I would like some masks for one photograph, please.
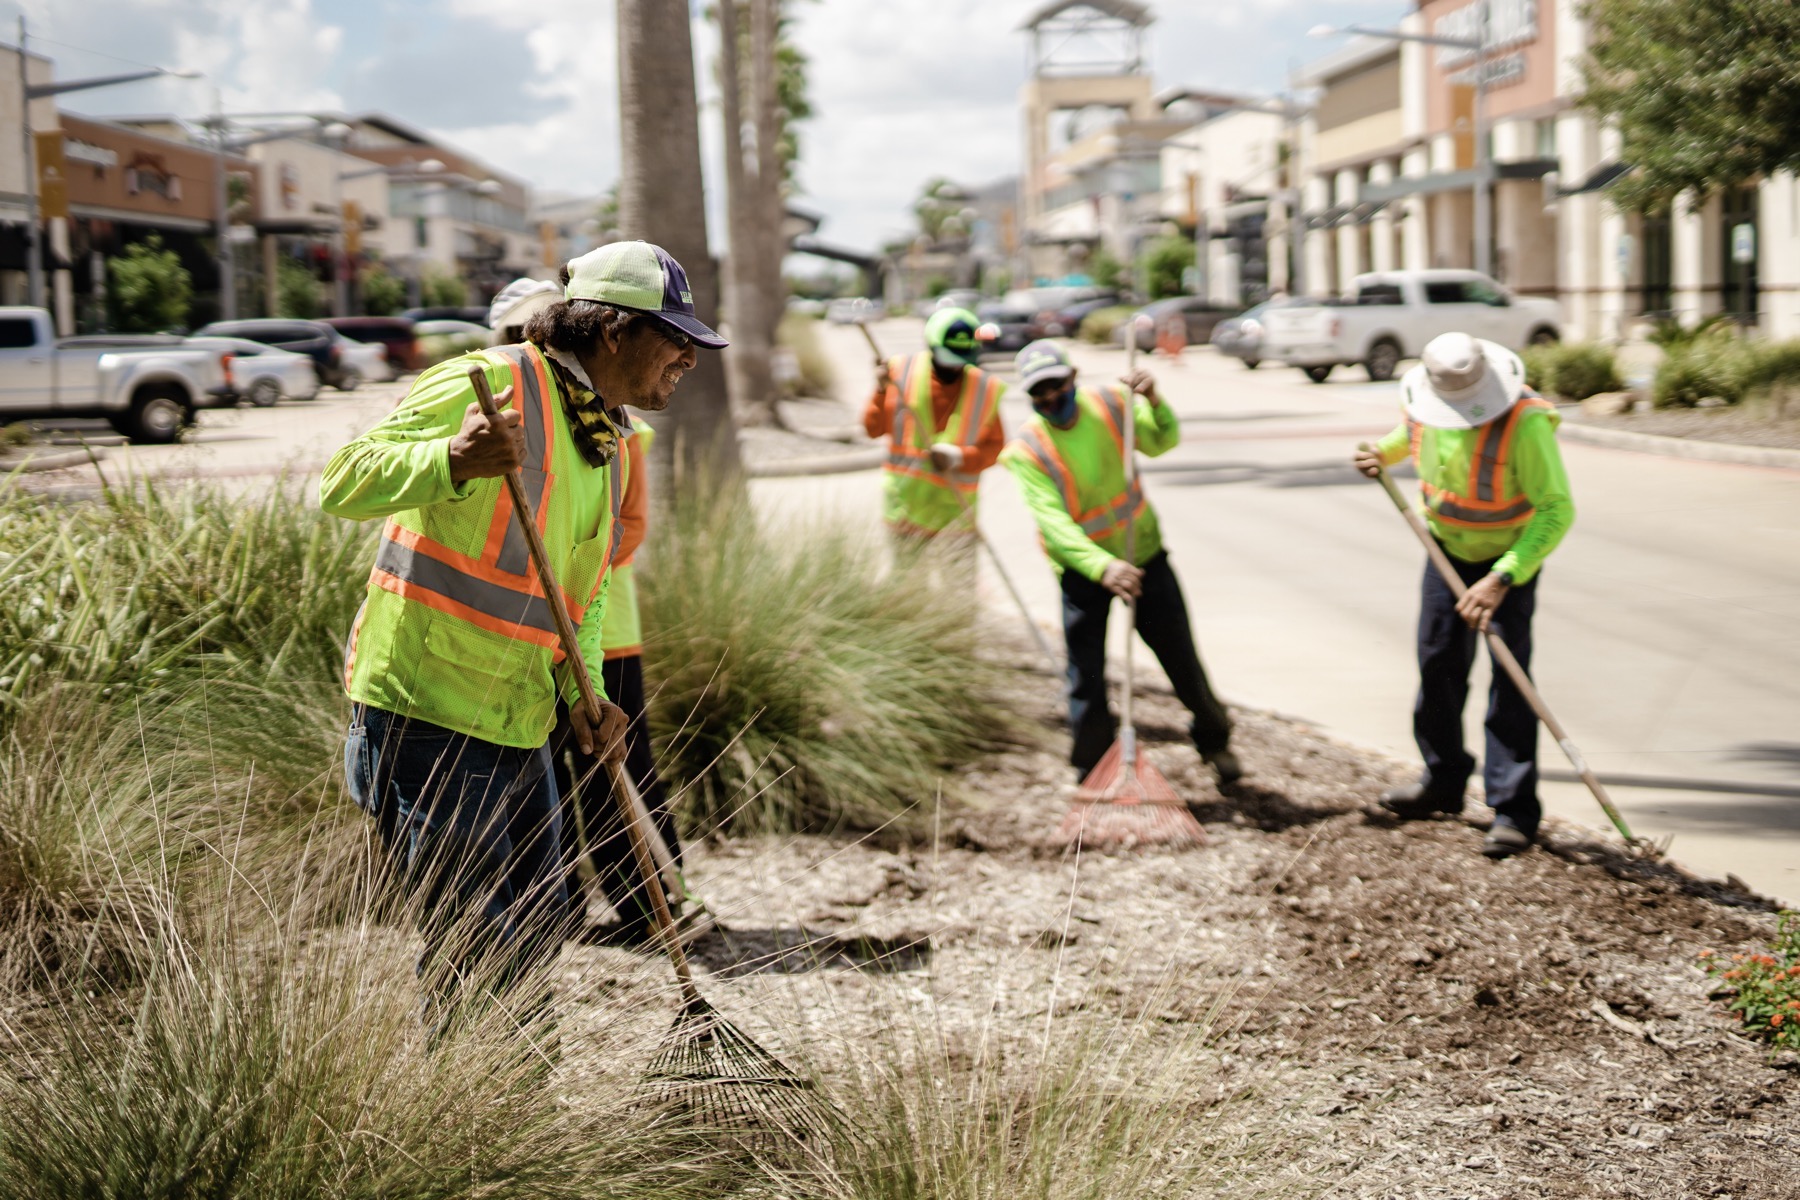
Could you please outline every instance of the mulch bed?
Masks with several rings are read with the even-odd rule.
[[[1647,434],[1735,444],[1793,449],[1800,449],[1800,404],[1788,404],[1785,415],[1779,415],[1765,406],[1694,409],[1680,408],[1625,413],[1611,416],[1597,416],[1574,409],[1565,411],[1565,417],[1587,426]]]
[[[1541,847],[1501,864],[1479,857],[1479,817],[1399,825],[1368,813],[1379,792],[1410,770],[1272,713],[1236,712],[1246,780],[1222,796],[1179,735],[1185,716],[1169,695],[1151,693],[1144,705],[1152,755],[1204,823],[1210,845],[1191,851],[1071,856],[1046,843],[1072,793],[1055,680],[1020,669],[1005,702],[1034,733],[949,780],[923,845],[821,837],[733,840],[694,849],[691,873],[722,923],[696,946],[706,993],[749,1029],[821,1069],[908,1020],[929,1023],[933,1038],[1035,1045],[1051,1012],[1148,1027],[1142,1068],[1166,1070],[1157,1048],[1181,1048],[1182,1100],[1168,1134],[1172,1149],[1239,1147],[1255,1194],[1379,1197],[1800,1197],[1800,1059],[1746,1040],[1708,990],[1695,956],[1753,949],[1773,931],[1772,906],[1754,895],[1626,855],[1590,831],[1555,824]],[[667,970],[614,949],[571,952],[572,993],[632,993]]]

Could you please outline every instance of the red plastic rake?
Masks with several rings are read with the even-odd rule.
[[[1053,840],[1090,849],[1127,848],[1140,845],[1193,846],[1206,844],[1202,828],[1164,776],[1141,755],[1133,715],[1137,598],[1127,598],[1128,625],[1120,735],[1081,785]],[[1135,449],[1135,396],[1127,396],[1124,408],[1124,469],[1127,491],[1136,478]],[[1136,366],[1137,321],[1127,322],[1128,375]],[[1135,505],[1127,512],[1126,559],[1133,562],[1135,549]]]

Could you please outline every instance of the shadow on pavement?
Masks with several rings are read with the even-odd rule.
[[[887,937],[865,934],[816,931],[801,927],[727,928],[722,925],[695,941],[688,952],[712,972],[726,976],[761,974],[795,974],[832,969],[871,970],[884,973],[917,969],[928,965],[933,954],[928,933],[903,933]]]

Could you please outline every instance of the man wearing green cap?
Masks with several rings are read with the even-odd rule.
[[[951,308],[933,313],[926,325],[926,349],[910,357],[892,359],[876,367],[876,387],[864,412],[864,427],[870,438],[888,438],[884,485],[884,519],[895,537],[916,545],[947,532],[966,538],[973,534],[980,473],[995,464],[1005,441],[999,410],[1004,383],[977,366],[982,342],[979,317],[965,309]]]
[[[1021,349],[1015,364],[1035,412],[1001,456],[1017,481],[1059,578],[1063,601],[1072,764],[1084,779],[1112,745],[1116,729],[1106,701],[1105,644],[1112,597],[1137,597],[1137,632],[1157,656],[1177,696],[1192,715],[1189,732],[1198,751],[1223,785],[1238,781],[1243,771],[1229,744],[1232,728],[1227,712],[1212,691],[1196,647],[1183,594],[1163,546],[1156,511],[1149,506],[1135,472],[1126,479],[1124,442],[1125,404],[1132,403],[1138,451],[1155,458],[1180,442],[1179,422],[1147,372],[1138,371],[1121,379],[1125,387],[1077,387],[1075,367],[1058,344],[1042,339]],[[1128,519],[1136,528],[1128,538]]]
[[[591,251],[562,268],[562,296],[524,322],[525,342],[464,355],[422,373],[398,408],[331,458],[319,485],[323,510],[352,520],[385,519],[364,602],[349,636],[345,680],[354,708],[345,752],[350,794],[376,818],[405,870],[426,945],[419,969],[433,1001],[446,1002],[461,988],[502,988],[555,952],[569,919],[557,794],[546,751],[560,699],[569,706],[575,744],[610,761],[622,755],[627,719],[607,702],[596,725],[583,707],[502,478],[518,469],[591,675],[603,679],[604,585],[617,543],[617,512],[625,483],[618,456],[630,420],[620,406],[662,410],[700,347],[726,344],[696,316],[683,269],[658,246],[622,241]],[[469,369],[483,369],[502,411],[489,420],[476,402]]]

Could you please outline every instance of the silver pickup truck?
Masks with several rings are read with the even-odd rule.
[[[198,409],[231,404],[230,355],[191,347],[173,339],[169,345],[142,344],[148,339],[131,339],[125,344],[108,344],[104,338],[56,339],[49,313],[38,307],[0,307],[0,421],[72,417],[102,417],[134,442],[167,443],[177,440]]]
[[[1337,365],[1361,364],[1372,381],[1389,381],[1401,359],[1417,357],[1424,345],[1444,332],[1462,332],[1490,340],[1513,350],[1561,338],[1561,310],[1553,300],[1517,297],[1488,277],[1468,270],[1436,269],[1372,273],[1356,276],[1350,294],[1341,301],[1320,305],[1299,305],[1270,310],[1263,317],[1262,359],[1300,367],[1312,382],[1323,383]]]

